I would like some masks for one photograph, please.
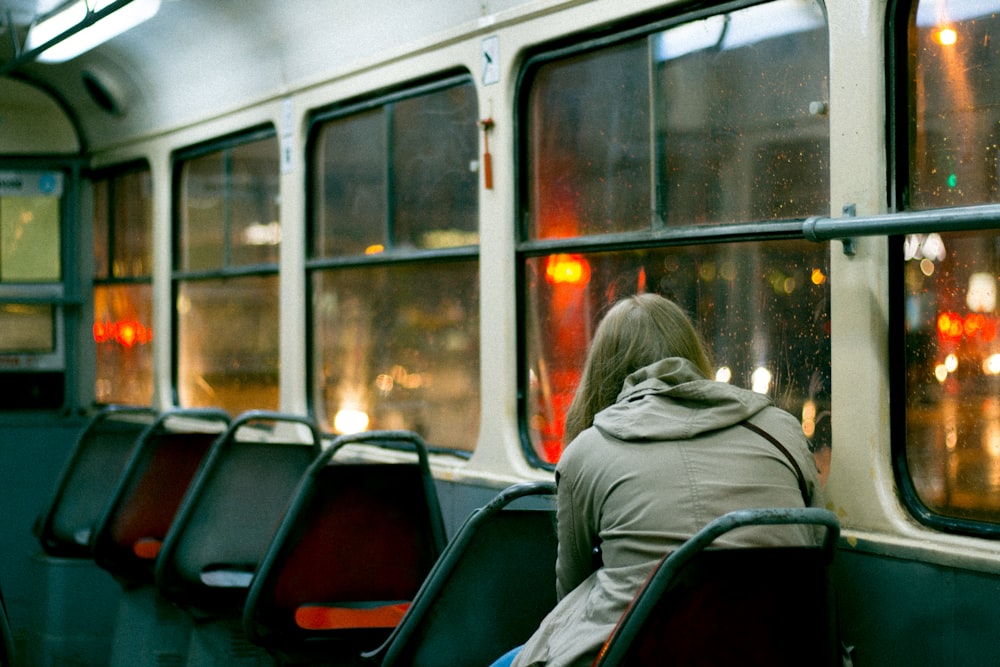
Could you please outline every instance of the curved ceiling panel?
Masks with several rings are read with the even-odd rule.
[[[33,85],[6,77],[0,77],[0,155],[26,155],[49,154],[69,155],[78,154],[81,148],[74,125],[58,103],[49,95]],[[46,133],[37,132],[37,127],[46,127]]]

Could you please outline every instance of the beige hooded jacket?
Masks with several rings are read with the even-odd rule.
[[[670,357],[638,371],[627,379],[616,403],[596,415],[593,426],[585,430],[569,445],[557,467],[558,507],[557,606],[545,619],[514,662],[514,667],[588,667],[655,563],[713,519],[736,509],[771,507],[802,507],[803,501],[796,474],[787,459],[770,441],[737,424],[747,419],[771,434],[792,454],[805,477],[813,506],[821,506],[816,466],[797,419],[772,405],[766,396],[730,385],[704,379],[688,360]],[[716,543],[722,546],[812,544],[816,539],[811,530],[793,527],[742,528]]]

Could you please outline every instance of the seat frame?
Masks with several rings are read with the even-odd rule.
[[[61,472],[50,501],[36,521],[33,531],[45,553],[54,557],[90,559],[91,555],[90,542],[97,522],[100,518],[118,475],[123,472],[139,439],[156,419],[157,411],[151,408],[119,405],[109,405],[94,414],[78,437],[75,445]],[[78,484],[95,485],[103,481],[102,487],[103,495],[99,498],[93,498],[86,512],[89,516],[89,526],[85,528],[89,533],[86,541],[82,542],[74,535],[71,540],[56,533],[68,501],[67,494],[75,490]],[[102,448],[100,443],[94,440],[102,437],[102,430],[112,421],[120,422],[131,418],[136,420],[131,446],[122,447],[115,457],[116,461],[101,461],[101,467],[106,467],[110,463],[118,463],[117,469],[100,471],[107,477],[94,480],[86,467]],[[137,421],[148,417],[148,422]]]
[[[252,447],[260,444],[309,450],[309,463],[303,465],[295,481],[288,490],[288,496],[277,500],[272,527],[276,527],[300,480],[308,467],[322,452],[322,438],[315,422],[308,417],[272,411],[252,410],[241,414],[231,422],[226,432],[215,441],[192,481],[176,514],[155,562],[154,575],[159,592],[165,598],[183,607],[198,611],[221,612],[242,608],[242,597],[248,589],[240,586],[214,588],[207,583],[193,584],[185,581],[175,561],[193,524],[206,510],[202,501],[220,475],[225,475],[226,454],[236,445]],[[311,442],[292,443],[285,440],[265,441],[242,441],[238,439],[241,430],[261,422],[299,425],[309,430]],[[264,555],[269,542],[260,545],[260,557]],[[257,563],[236,563],[231,565],[256,567]],[[240,498],[225,498],[233,503],[240,503]],[[256,521],[268,521],[262,517],[257,517]]]
[[[555,497],[556,484],[550,480],[515,484],[500,491],[489,503],[471,513],[455,536],[449,543],[416,595],[412,604],[400,623],[381,647],[364,655],[384,667],[392,667],[403,664],[404,660],[413,660],[418,654],[419,634],[426,629],[437,606],[452,584],[452,576],[465,562],[474,543],[480,538],[485,527],[517,500],[526,498]],[[552,583],[551,591],[553,607],[556,601],[555,588],[555,549],[551,561]],[[488,664],[499,655],[479,656],[483,665]],[[553,546],[555,543],[554,510],[553,506]],[[495,576],[492,572],[482,571],[481,576]],[[539,623],[548,609],[532,622]],[[487,600],[486,605],[492,605],[495,601]],[[503,610],[497,608],[496,613],[501,614]],[[527,640],[526,635],[517,641]],[[529,510],[543,512],[546,510]]]
[[[350,461],[335,462],[334,457],[350,445],[361,445],[416,454],[423,494],[429,513],[431,546],[436,560],[445,547],[446,535],[435,483],[430,471],[427,445],[418,434],[407,431],[366,431],[337,437],[312,464],[303,477],[287,511],[258,567],[245,600],[243,622],[244,632],[251,641],[285,660],[313,660],[327,653],[336,653],[338,660],[362,660],[361,651],[380,645],[389,632],[378,626],[312,631],[301,628],[303,637],[292,638],[270,628],[268,622],[261,622],[259,609],[267,606],[266,599],[273,595],[271,588],[280,576],[289,552],[289,535],[300,528],[299,514],[308,508],[316,488],[316,481],[328,465],[352,466]],[[387,462],[387,466],[399,465],[399,462]],[[364,460],[361,464],[372,465],[371,461]]]
[[[0,667],[14,667],[16,659],[13,635],[2,592],[0,589]]]
[[[113,534],[120,514],[129,509],[124,506],[138,478],[144,476],[147,457],[156,453],[150,450],[150,442],[165,435],[182,436],[192,434],[213,441],[221,436],[231,421],[229,414],[220,409],[184,408],[176,408],[162,412],[156,419],[141,435],[122,473],[119,477],[99,520],[97,521],[91,541],[92,554],[97,565],[106,570],[123,583],[136,584],[152,584],[155,557],[146,558],[141,563],[139,558],[124,557]],[[217,423],[222,427],[219,432],[171,427],[169,423],[173,420],[191,420],[200,424]],[[197,467],[181,492],[187,489],[197,472]],[[209,444],[197,466],[201,465],[211,448]],[[178,502],[178,509],[183,499],[183,492]],[[170,520],[176,516],[176,507]]]
[[[725,552],[735,556],[739,552],[764,552],[776,549],[795,549],[819,551],[828,567],[831,563],[840,533],[840,526],[835,514],[825,509],[813,508],[767,508],[740,510],[728,513],[712,521],[673,552],[666,555],[655,568],[621,619],[594,662],[592,667],[618,667],[626,665],[630,649],[668,590],[685,568],[706,551]],[[819,547],[751,547],[711,550],[707,549],[717,538],[737,528],[762,525],[813,525],[825,527],[825,535]],[[827,620],[833,626],[835,619],[831,618]]]

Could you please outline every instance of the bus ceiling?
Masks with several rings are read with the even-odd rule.
[[[374,0],[364,3],[273,2],[269,0],[242,0],[238,2],[176,2],[169,0],[13,0],[11,0],[0,3],[0,86],[5,94],[9,80],[18,79],[38,86],[78,119],[85,150],[95,152],[144,138],[156,130],[185,127],[273,100],[276,90],[297,91],[330,80],[378,59],[400,57],[417,45],[449,38],[455,25],[475,25],[491,7],[507,7],[526,4],[528,0],[497,0],[487,3],[433,3],[400,3],[395,0]],[[77,55],[50,53],[133,8],[147,19]],[[72,13],[67,25],[28,39],[33,30],[62,12]]]

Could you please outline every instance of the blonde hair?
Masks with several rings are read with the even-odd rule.
[[[700,337],[684,311],[673,302],[657,294],[645,293],[621,299],[609,310],[597,327],[574,398],[567,412],[564,439],[567,444],[581,432],[592,424],[594,416],[600,411],[614,403],[628,375],[646,366],[669,357],[680,357],[688,359],[708,378],[711,374],[711,365],[708,354]]]

